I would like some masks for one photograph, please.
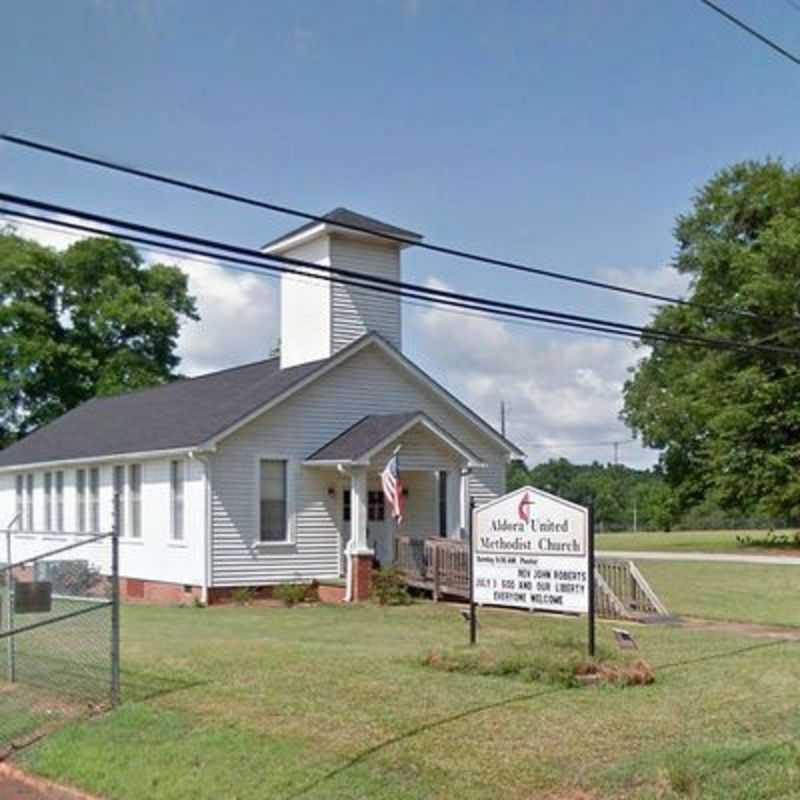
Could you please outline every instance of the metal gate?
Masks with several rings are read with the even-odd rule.
[[[116,706],[120,701],[119,654],[119,561],[118,538],[113,532],[86,534],[4,530],[5,552],[0,551],[0,689],[0,753],[41,735],[66,720]]]

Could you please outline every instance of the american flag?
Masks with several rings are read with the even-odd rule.
[[[381,475],[383,492],[391,508],[392,517],[396,520],[399,525],[402,521],[403,503],[403,487],[400,479],[398,457],[396,452],[388,462]]]

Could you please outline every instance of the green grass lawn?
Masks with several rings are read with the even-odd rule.
[[[456,608],[420,602],[408,608],[346,607],[167,609],[128,606],[123,613],[124,690],[127,701],[119,711],[66,727],[22,755],[25,767],[117,800],[335,798],[447,798],[568,799],[577,787],[609,798],[692,797],[736,799],[800,796],[799,716],[800,645],[658,626],[634,628],[643,656],[655,667],[657,682],[649,687],[564,689],[560,685],[478,674],[447,673],[423,666],[420,659],[434,648],[462,648],[468,631]],[[481,612],[481,647],[498,653],[539,654],[558,641],[581,640],[586,622],[498,611]],[[602,624],[598,636],[604,648],[613,647],[609,625]]]
[[[710,530],[705,531],[654,532],[635,533],[614,533],[598,534],[596,540],[598,550],[611,551],[627,550],[632,551],[658,551],[723,553],[758,554],[767,552],[766,548],[740,546],[736,540],[737,535],[748,535],[752,537],[763,538],[767,531],[748,531]]]
[[[751,622],[770,625],[800,626],[800,567],[788,565],[784,566],[701,562],[655,561],[638,561],[638,567],[671,613],[717,620]]]

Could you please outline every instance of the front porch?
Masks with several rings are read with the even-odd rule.
[[[480,465],[479,458],[420,411],[393,415],[373,415],[365,418],[319,450],[304,462],[304,466],[321,470],[330,497],[335,496],[335,515],[340,544],[340,572],[347,579],[348,600],[362,600],[369,595],[373,560],[382,566],[394,565],[400,539],[422,543],[427,539],[460,540],[467,527],[470,500],[469,477],[472,469]],[[382,488],[381,475],[394,453],[398,454],[403,510],[402,521],[395,520]]]

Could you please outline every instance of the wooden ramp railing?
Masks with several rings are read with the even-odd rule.
[[[402,536],[395,539],[395,566],[409,586],[431,591],[435,602],[444,596],[467,598],[469,594],[468,549],[466,542],[435,537],[421,538]],[[598,616],[613,619],[637,619],[669,616],[668,612],[637,567],[632,561],[602,557],[597,560],[595,571],[595,603]]]

